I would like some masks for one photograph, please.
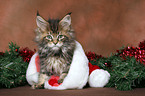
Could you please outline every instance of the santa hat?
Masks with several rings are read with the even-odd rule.
[[[68,89],[81,89],[85,86],[88,81],[91,87],[103,87],[108,83],[110,76],[110,74],[106,71],[102,69],[98,69],[97,67],[94,67],[93,71],[91,68],[90,70],[92,70],[92,71],[89,75],[89,67],[91,66],[88,66],[89,62],[87,57],[86,56],[84,51],[80,43],[76,41],[76,49],[75,49],[71,65],[68,73],[63,82],[63,83],[60,84],[56,81],[60,78],[57,76],[51,76],[51,78],[50,79],[45,81],[44,86],[45,89],[63,90]],[[32,57],[29,64],[26,74],[26,78],[29,84],[32,85],[35,83],[38,83],[38,77],[40,68],[39,61],[39,57],[38,53],[35,53]]]

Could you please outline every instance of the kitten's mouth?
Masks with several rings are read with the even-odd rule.
[[[55,50],[59,50],[59,47],[57,46],[55,46],[51,49]]]

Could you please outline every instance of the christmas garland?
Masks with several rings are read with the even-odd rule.
[[[123,91],[127,90],[131,90],[134,88],[136,88],[145,87],[145,41],[142,42],[141,41],[138,47],[125,47],[121,49],[116,51],[117,52],[108,57],[104,57],[100,55],[98,55],[93,52],[86,52],[86,54],[90,62],[89,64],[90,70],[90,74],[94,69],[98,69],[100,68],[106,70],[110,73],[111,77],[109,83],[104,87],[114,87],[118,90],[122,90]],[[9,42],[9,50],[10,51],[0,52],[0,88],[10,88],[19,86],[27,84],[26,77],[26,70],[28,66],[28,64],[32,56],[36,50],[33,51],[28,48],[24,48],[20,49],[20,47],[15,44],[11,42],[10,44]]]
[[[4,52],[6,53],[0,52],[0,88],[10,88],[19,86],[27,84],[26,79],[26,70],[31,57],[34,53],[35,52],[28,49],[29,48],[20,49],[20,47],[15,44],[11,42],[10,44],[9,42],[9,51]]]
[[[86,53],[87,56],[89,60],[92,65],[96,65],[103,69],[108,71],[110,73],[111,77],[109,83],[105,86],[108,87],[114,87],[118,90],[126,91],[127,90],[133,90],[131,89],[136,88],[145,87],[145,41],[141,42],[140,41],[139,47],[126,47],[116,51],[116,53],[108,57],[103,57],[100,55],[95,54],[94,52],[90,52]]]

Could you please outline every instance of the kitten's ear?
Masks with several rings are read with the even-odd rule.
[[[59,23],[62,27],[62,28],[66,30],[69,29],[69,28],[71,24],[71,15],[70,17],[71,13],[68,13]]]
[[[39,15],[38,11],[37,14],[37,18],[36,19],[37,27],[38,27],[43,31],[45,31],[46,30],[49,23]]]

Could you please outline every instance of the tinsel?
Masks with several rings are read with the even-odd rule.
[[[27,46],[26,48],[22,48],[18,51],[20,56],[22,56],[22,57],[24,61],[29,63],[29,62],[31,58],[34,53],[35,52],[36,52],[35,48],[34,51],[30,50]]]
[[[139,43],[139,47],[141,50],[145,50],[145,40]]]
[[[126,57],[135,57],[137,61],[138,61],[144,64],[145,66],[145,41],[141,42],[140,41],[139,47],[131,47],[133,46],[129,47],[129,46],[120,50],[117,50],[117,55],[118,55],[124,59],[126,59]]]
[[[89,51],[91,52],[86,52],[86,55],[89,60],[95,60],[96,58],[100,59],[98,58],[102,58],[102,55],[98,55],[93,52]]]

